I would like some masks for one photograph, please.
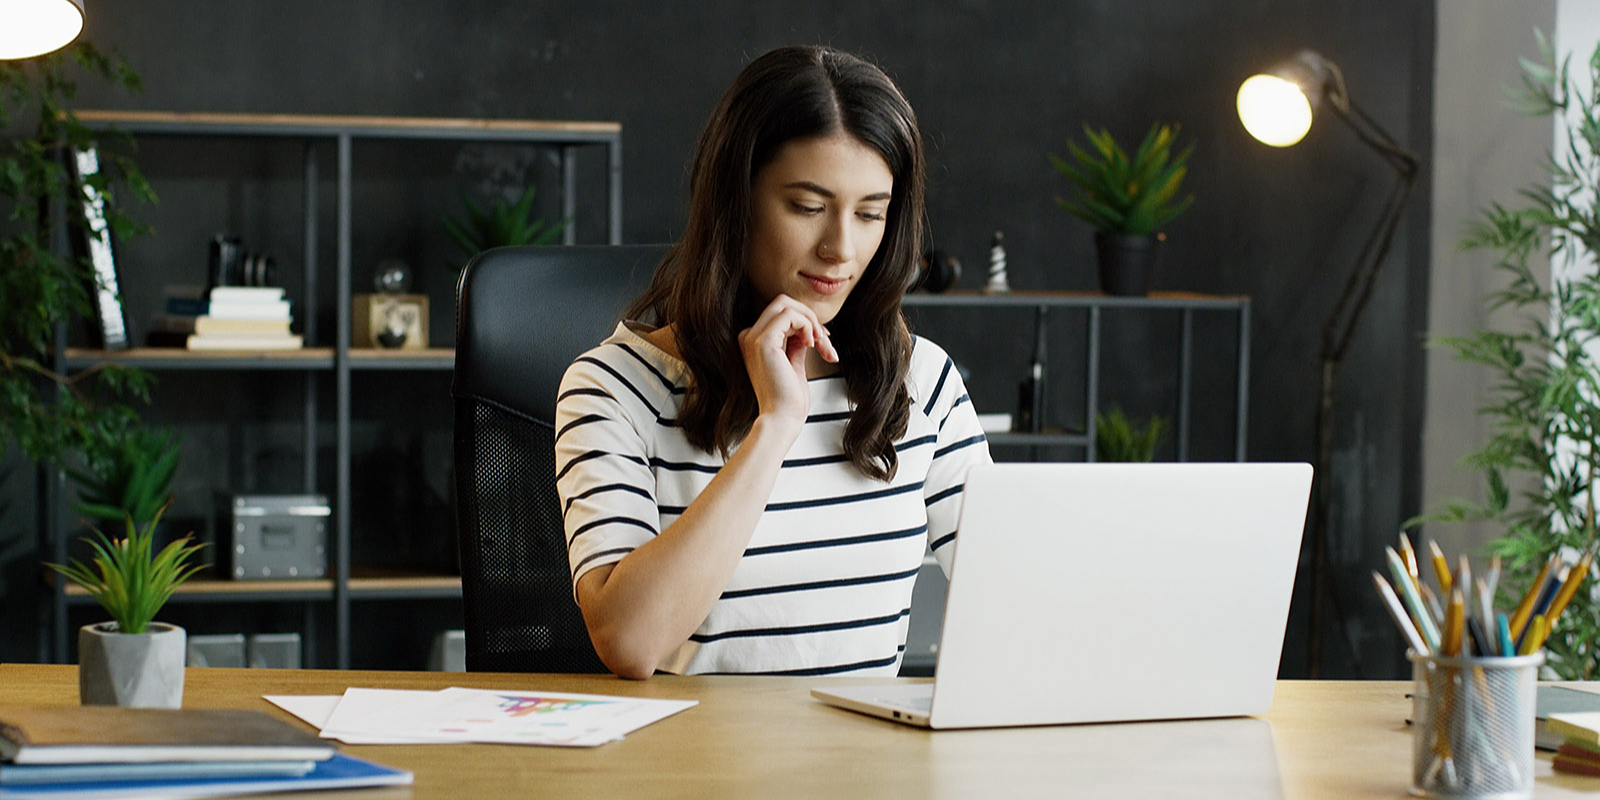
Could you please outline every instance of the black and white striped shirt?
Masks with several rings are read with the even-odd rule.
[[[811,411],[802,433],[784,460],[771,497],[726,588],[698,630],[660,667],[672,673],[726,673],[895,675],[903,652],[914,581],[928,547],[948,574],[966,474],[972,465],[991,461],[986,439],[953,362],[936,344],[917,337],[907,378],[913,408],[907,432],[896,444],[900,467],[887,484],[862,474],[842,456],[842,434],[851,409],[841,375],[810,380]],[[556,417],[555,462],[574,584],[589,569],[620,560],[674,522],[724,464],[721,456],[692,447],[675,424],[689,376],[682,361],[665,354],[624,323],[604,343],[575,360],[562,381]]]

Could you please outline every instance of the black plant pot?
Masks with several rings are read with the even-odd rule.
[[[1148,294],[1151,275],[1161,239],[1161,235],[1128,235],[1101,231],[1095,234],[1095,241],[1101,288],[1107,294],[1119,296],[1142,296]]]

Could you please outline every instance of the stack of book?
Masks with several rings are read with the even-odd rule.
[[[150,344],[186,347],[191,350],[273,350],[300,349],[304,343],[302,337],[291,333],[291,307],[281,287],[223,287],[214,287],[205,297],[168,296],[163,314],[158,315],[153,325]]]
[[[295,726],[257,711],[197,709],[137,709],[95,706],[0,706],[0,798],[93,797],[193,797],[411,784],[412,774],[341,754],[328,742]]]
[[[1572,713],[1552,713],[1545,724],[1551,733],[1560,735],[1561,742],[1553,758],[1552,766],[1555,771],[1596,776],[1600,776],[1600,712],[1576,712]]]

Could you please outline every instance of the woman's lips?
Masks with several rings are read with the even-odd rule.
[[[802,276],[816,293],[826,296],[835,294],[841,291],[847,286],[848,282],[846,278],[831,279],[802,273]]]

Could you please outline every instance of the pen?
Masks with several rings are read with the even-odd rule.
[[[1558,557],[1554,567],[1547,578],[1538,599],[1533,606],[1532,612],[1533,616],[1546,615],[1562,583],[1561,575],[1564,562]]]
[[[1420,655],[1430,655],[1431,651],[1413,623],[1393,589],[1377,570],[1373,570],[1372,575],[1373,581],[1388,611],[1413,651]]]
[[[1416,584],[1412,582],[1400,557],[1393,548],[1385,548],[1385,555],[1387,563],[1394,581],[1395,590],[1404,601],[1407,608],[1430,653],[1436,651],[1439,640],[1439,631],[1417,591]]]
[[[1500,646],[1500,654],[1504,656],[1511,656],[1515,654],[1515,648],[1514,641],[1510,633],[1508,618],[1503,612],[1497,615],[1497,625],[1499,634]]]
[[[1548,575],[1553,570],[1553,566],[1559,558],[1559,554],[1552,554],[1530,585],[1510,618],[1510,630],[1513,637],[1519,637],[1531,616],[1534,604],[1541,594]]]
[[[1445,555],[1435,540],[1430,539],[1428,543],[1431,555],[1432,564],[1441,594],[1448,596],[1452,588],[1452,579]]]
[[[1443,654],[1448,657],[1454,657],[1462,655],[1464,599],[1461,589],[1457,588],[1451,592],[1447,610],[1445,616],[1445,624],[1443,634]]]
[[[1477,616],[1468,615],[1467,620],[1467,638],[1471,645],[1470,650],[1462,655],[1493,656],[1498,654],[1496,646],[1489,636],[1486,629]]]

